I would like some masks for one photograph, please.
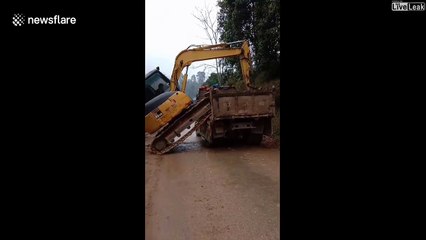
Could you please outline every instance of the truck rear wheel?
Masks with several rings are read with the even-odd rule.
[[[251,145],[259,145],[261,142],[263,138],[263,134],[257,134],[252,133],[248,134],[248,135],[246,139],[246,142]]]

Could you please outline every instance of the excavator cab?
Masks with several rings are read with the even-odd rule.
[[[179,87],[177,85],[175,90],[171,92],[170,85],[170,80],[165,75],[160,72],[158,67],[146,75],[145,88],[145,118],[146,120],[145,131],[149,133],[153,133],[160,128],[165,125],[178,115],[185,109],[192,104],[192,100],[185,94],[179,91]],[[180,77],[179,82],[183,82],[183,76]]]
[[[146,103],[157,96],[165,92],[168,92],[170,88],[170,80],[161,72],[160,71],[158,66],[155,70],[151,71],[145,75],[145,103]]]

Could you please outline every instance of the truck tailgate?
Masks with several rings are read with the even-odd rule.
[[[274,116],[275,110],[274,98],[271,92],[259,91],[253,92],[230,92],[212,93],[210,97],[212,105],[212,114],[215,119],[232,118],[259,117],[270,116]]]

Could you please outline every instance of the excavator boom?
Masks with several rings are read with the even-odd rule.
[[[175,91],[178,84],[178,80],[181,73],[185,67],[189,67],[193,62],[213,59],[231,57],[239,57],[244,81],[247,88],[251,88],[250,69],[250,52],[249,45],[247,41],[239,41],[242,42],[242,46],[238,48],[230,46],[238,42],[212,45],[204,46],[200,46],[191,49],[189,48],[180,52],[176,58],[174,68],[172,74],[170,88],[171,91]],[[182,91],[185,92],[187,76],[185,76],[182,88]]]

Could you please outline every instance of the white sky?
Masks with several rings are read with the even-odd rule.
[[[176,56],[181,51],[185,49],[192,44],[210,44],[205,32],[198,20],[192,15],[197,13],[196,7],[203,9],[205,5],[213,8],[212,17],[216,18],[216,14],[218,9],[216,0],[145,0],[145,74],[159,66],[161,72],[170,78]],[[204,63],[214,63],[214,60],[193,63],[190,67],[188,73],[188,81],[192,75],[204,70],[203,66],[199,68],[193,68]],[[206,79],[209,74],[212,70],[206,69]]]

